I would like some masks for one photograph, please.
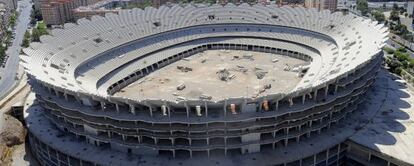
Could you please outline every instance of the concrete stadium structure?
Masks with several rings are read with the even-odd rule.
[[[78,20],[77,24],[67,23],[63,29],[53,29],[51,35],[41,37],[41,43],[31,43],[30,47],[23,50],[21,62],[29,76],[38,106],[26,116],[32,150],[40,162],[45,165],[101,165],[156,164],[142,162],[142,158],[165,161],[181,159],[197,161],[197,158],[207,158],[224,157],[222,164],[227,160],[252,155],[275,154],[266,164],[317,165],[340,164],[341,155],[347,147],[343,142],[350,134],[346,132],[329,137],[331,125],[340,123],[350,113],[358,109],[358,105],[364,101],[363,96],[375,79],[382,60],[382,49],[388,33],[387,28],[375,21],[355,16],[312,9],[242,4],[238,6],[230,4],[224,6],[216,5],[211,6],[193,5],[126,10],[118,13]],[[303,141],[312,142],[313,148],[302,152],[298,144]],[[287,157],[282,155],[281,150],[292,153]],[[222,71],[229,72],[222,78]]]

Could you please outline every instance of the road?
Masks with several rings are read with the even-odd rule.
[[[21,44],[23,39],[24,34],[28,27],[30,20],[30,16],[32,8],[32,0],[20,0],[18,5],[18,11],[20,11],[20,14],[18,18],[17,23],[15,30],[16,33],[15,38],[12,42],[12,46],[10,46],[6,52],[9,57],[4,68],[0,68],[0,98],[2,97],[10,91],[16,83],[16,74],[19,68],[19,56],[21,48]]]

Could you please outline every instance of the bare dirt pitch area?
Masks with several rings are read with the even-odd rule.
[[[244,96],[249,97],[255,97],[272,93],[288,92],[294,88],[301,78],[297,72],[293,72],[291,69],[309,63],[302,60],[286,56],[268,53],[245,51],[223,50],[209,50],[189,57],[164,67],[137,81],[126,87],[114,95],[119,96],[123,96],[136,99],[175,99],[179,98],[194,99],[199,99],[201,96],[208,97],[212,100],[220,100],[224,98],[240,97]]]

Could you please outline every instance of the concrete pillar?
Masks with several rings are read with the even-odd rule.
[[[185,109],[186,107],[187,118],[189,118],[190,108],[188,106],[186,100],[184,103]]]
[[[293,98],[289,98],[289,107],[293,106]]]
[[[286,147],[288,144],[288,138],[285,138],[284,141],[284,146]]]
[[[100,104],[101,106],[101,110],[104,111],[105,107],[105,102],[101,101]]]
[[[135,110],[135,106],[132,104],[129,105],[130,109],[130,112],[134,115],[136,115]]]
[[[158,143],[158,138],[154,137],[154,144],[157,145]]]
[[[325,93],[324,94],[325,96],[324,97],[326,98],[328,94],[329,86],[328,84],[325,88]]]
[[[175,150],[172,150],[173,154],[173,158],[177,157],[176,156],[175,153]]]
[[[299,143],[300,139],[300,136],[297,136],[296,138],[296,142]]]
[[[336,95],[338,89],[338,85],[336,83],[335,87],[335,91],[334,91]]]
[[[126,140],[125,135],[122,134],[122,138],[124,142]]]
[[[314,101],[316,101],[317,97],[317,93],[318,91],[317,88],[314,92]]]
[[[209,138],[207,138],[206,140],[207,142],[208,147],[209,145]]]
[[[52,94],[51,88],[48,86],[47,87],[49,94]]]
[[[108,138],[111,138],[111,132],[109,131],[106,133],[108,134]]]
[[[119,106],[116,102],[115,107],[116,105],[116,110],[118,114],[120,113]]]
[[[305,104],[306,99],[306,95],[305,93],[302,97],[302,104]]]
[[[205,115],[207,119],[208,116],[208,107],[207,102],[204,102],[205,108]],[[208,123],[207,122],[207,124],[208,124]]]
[[[59,93],[55,88],[54,90],[55,94],[58,98],[59,97]]]
[[[223,110],[224,112],[224,116],[226,116],[227,110],[226,112],[227,106],[227,99],[225,99],[224,102]]]
[[[372,161],[371,160],[372,154],[370,152],[368,155],[368,162]]]
[[[263,108],[264,100],[260,101],[259,102],[259,112],[263,112]]]
[[[313,157],[314,161],[313,159],[313,165],[314,165],[318,164],[316,162],[317,160],[316,155],[313,155],[314,159]]]
[[[192,158],[192,150],[189,150],[190,154],[190,158]]]
[[[275,110],[277,111],[279,106],[279,100],[276,101],[276,105],[275,108],[276,106]]]
[[[150,116],[153,117],[153,110],[152,106],[148,105],[150,112]]]
[[[175,146],[175,140],[176,139],[172,138],[171,139],[172,146]]]
[[[68,101],[68,97],[66,92],[64,92],[64,97],[66,101]]]
[[[141,143],[142,141],[142,137],[140,136],[136,137],[138,138],[138,143]]]
[[[210,156],[210,150],[208,148],[207,153],[209,159]]]
[[[326,152],[326,162],[325,160],[326,164],[327,166],[328,164],[329,159],[328,161],[329,158],[329,148]]]

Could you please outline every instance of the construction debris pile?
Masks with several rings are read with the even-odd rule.
[[[177,66],[177,69],[181,71],[182,72],[188,72],[193,71],[193,69],[189,67],[181,66]]]
[[[217,74],[219,79],[223,81],[228,81],[234,78],[235,78],[235,74],[231,74],[228,69],[224,68],[225,69],[221,69],[215,73]]]
[[[263,69],[256,67],[255,66],[254,72],[255,70],[255,74],[257,78],[257,79],[261,79],[265,77],[264,76],[269,72],[263,70]]]

